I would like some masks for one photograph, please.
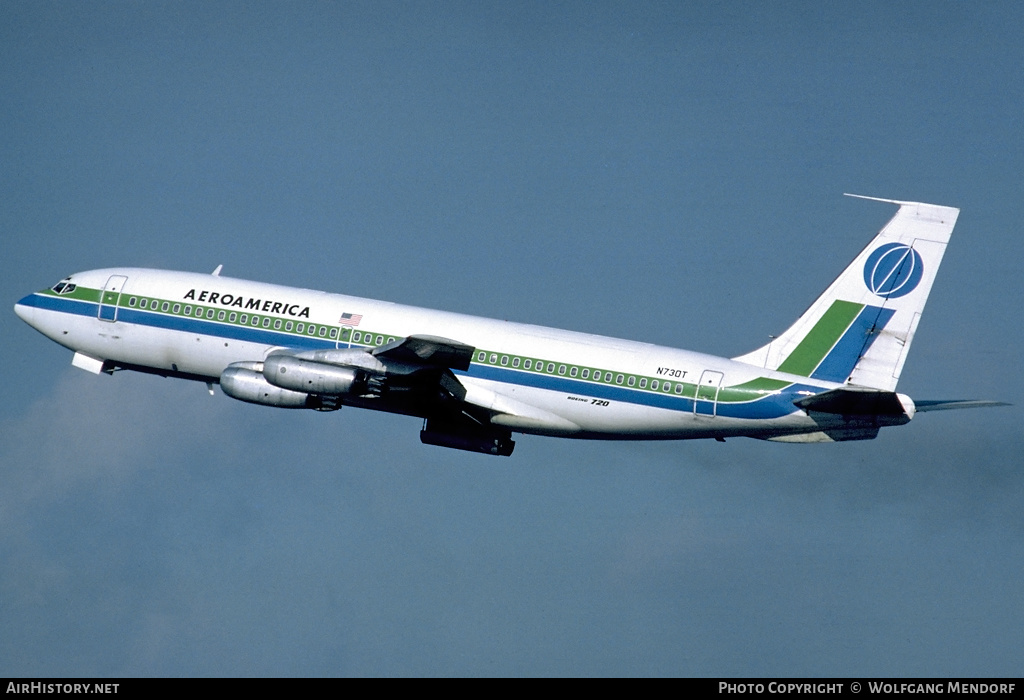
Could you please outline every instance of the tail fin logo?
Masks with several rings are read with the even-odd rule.
[[[868,257],[863,270],[865,286],[873,293],[884,298],[898,298],[910,293],[917,287],[921,280],[923,272],[923,262],[920,254],[910,246],[900,243],[889,243],[879,247]]]

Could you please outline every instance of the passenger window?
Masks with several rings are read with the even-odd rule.
[[[641,377],[639,387],[642,389],[646,389],[648,380],[646,378],[642,378]]]
[[[497,361],[497,355],[493,353],[490,355],[489,362],[491,364],[495,364]]]
[[[209,319],[213,319],[214,317],[214,311],[212,308],[207,311],[206,317]]]
[[[164,312],[168,311],[171,305],[167,302],[163,302],[161,310]]]
[[[285,325],[285,330],[289,332],[293,330],[293,325],[294,325],[292,321],[288,321]]]
[[[627,385],[631,387],[635,385],[635,381],[636,381],[635,377],[631,376],[630,376],[627,381]]]
[[[179,304],[175,304],[173,308],[173,313],[177,315],[178,314],[180,313],[181,305]]]
[[[623,384],[624,376],[620,374],[619,374],[616,376],[615,383],[619,385]]]
[[[243,325],[247,324],[248,322],[248,318],[247,314],[242,314],[239,318],[239,323]]]
[[[300,334],[304,332],[304,327],[305,329],[304,323],[298,323],[295,328],[296,332]]]
[[[659,390],[659,380],[652,380],[651,383],[651,389],[655,391]]]
[[[383,344],[383,336],[378,335],[376,338],[376,345],[379,346]]]
[[[320,326],[319,329],[318,335],[321,337],[325,337],[326,333],[326,326]]]
[[[532,368],[532,360],[527,358],[524,362],[524,369],[529,370]]]
[[[520,365],[520,358],[516,357],[514,359],[513,357],[512,366],[517,369]]]
[[[265,328],[269,328],[270,324],[270,318],[268,317],[264,317],[262,323],[262,327]]]
[[[225,320],[226,316],[226,312],[222,310],[220,311],[219,311],[217,316],[218,320],[223,321]]]
[[[578,372],[578,368],[574,366],[570,370],[570,376],[572,377],[576,377]]]
[[[605,382],[611,383],[612,379],[612,375],[613,376],[611,372],[606,372],[605,375]]]
[[[260,319],[259,317],[254,315],[252,318],[251,323],[252,326],[259,326],[260,324]]]
[[[129,306],[131,307],[135,307],[137,303],[137,299],[134,297],[130,297],[129,302]],[[56,289],[55,287],[55,291],[57,291]]]
[[[559,365],[558,372],[559,375],[564,375],[566,371],[566,366],[564,365]]]
[[[590,370],[586,368],[585,367],[582,371],[582,375],[581,375],[583,379],[588,379],[590,374]]]
[[[353,341],[356,342],[361,342],[362,338],[362,336],[361,332],[356,331],[353,337]]]
[[[280,330],[282,325],[282,321],[280,319],[276,319],[274,322],[274,326],[273,326],[275,330]]]
[[[553,373],[554,371],[554,364],[552,363],[548,363],[547,366],[547,373]]]
[[[508,364],[508,356],[503,355],[501,359],[501,365],[503,366],[507,366]]]
[[[185,306],[184,311],[184,315],[189,316],[191,316],[192,312],[192,307],[190,306]]]
[[[330,331],[329,336],[332,340],[337,338],[337,328],[332,328]]]
[[[485,362],[487,357],[487,356],[486,352],[481,352],[479,353],[478,354],[478,362]]]
[[[678,396],[682,394],[683,386],[682,384],[676,384],[675,387],[675,392]]]

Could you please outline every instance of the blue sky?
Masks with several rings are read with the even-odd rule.
[[[0,5],[0,222],[5,252],[0,287],[9,303],[76,270],[122,265],[205,271],[224,263],[225,274],[734,355],[749,351],[789,325],[891,216],[892,206],[841,197],[843,191],[956,206],[963,210],[899,386],[917,399],[988,398],[1019,403],[1024,192],[1024,9],[1017,3],[787,3],[126,3],[8,2]],[[422,446],[416,419],[345,409],[335,414],[275,411],[207,395],[204,386],[140,376],[96,377],[70,367],[70,355],[8,314],[0,322],[7,397],[0,407],[0,662],[1,675],[1019,675],[1024,646],[1024,486],[1020,408],[932,413],[865,443],[797,447],[752,441],[609,444],[522,437],[509,461]]]

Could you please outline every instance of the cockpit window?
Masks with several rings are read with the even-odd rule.
[[[76,285],[67,281],[71,278],[65,278],[52,287],[51,290],[58,294],[70,294],[76,289]]]

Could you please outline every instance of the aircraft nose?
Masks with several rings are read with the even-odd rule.
[[[18,301],[14,306],[14,310],[18,317],[30,325],[34,327],[34,313],[35,309],[31,302],[32,295],[29,295]]]

